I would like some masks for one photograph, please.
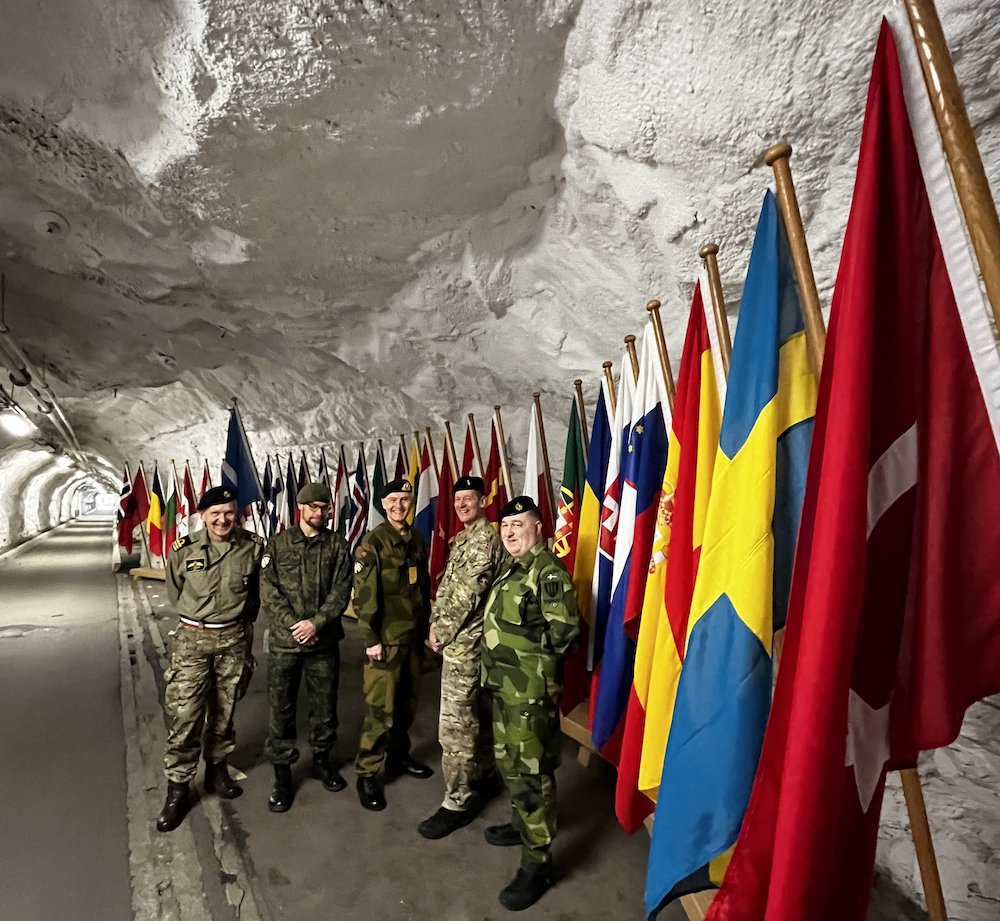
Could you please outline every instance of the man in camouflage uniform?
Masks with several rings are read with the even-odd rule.
[[[237,527],[236,493],[230,488],[221,486],[207,490],[197,506],[206,527],[174,543],[168,556],[166,578],[169,597],[179,616],[170,666],[165,674],[165,708],[170,721],[164,765],[168,784],[167,798],[155,825],[162,832],[172,831],[182,822],[188,807],[189,784],[196,773],[200,750],[206,761],[205,790],[227,798],[237,798],[243,791],[228,774],[227,759],[235,747],[233,717],[240,683],[252,641],[252,626],[259,609],[259,568],[264,539]]]
[[[443,655],[439,727],[445,795],[441,808],[418,825],[419,834],[431,839],[442,838],[472,821],[484,801],[481,795],[474,796],[473,789],[480,791],[495,775],[490,700],[481,685],[480,649],[486,598],[507,557],[496,531],[485,517],[485,486],[481,477],[460,477],[452,488],[455,512],[465,528],[456,536],[432,611],[429,645]]]
[[[519,496],[501,510],[501,539],[514,560],[492,587],[486,606],[481,659],[484,686],[492,690],[496,760],[512,801],[512,823],[486,828],[485,839],[496,846],[521,845],[521,863],[516,875],[499,894],[500,903],[510,910],[521,910],[535,903],[551,885],[551,846],[556,833],[556,771],[561,755],[559,708],[563,662],[579,635],[576,598],[571,578],[561,561],[547,548],[538,509],[531,497]]]
[[[380,771],[395,775],[405,773],[418,778],[430,777],[433,771],[411,758],[409,732],[413,721],[423,658],[423,639],[427,634],[430,604],[427,551],[422,536],[406,523],[413,500],[413,486],[404,479],[395,479],[383,487],[382,504],[387,520],[363,537],[356,554],[353,606],[365,644],[367,660],[362,674],[367,711],[363,721],[356,763],[358,796],[363,808],[380,811],[386,807]]]
[[[296,747],[296,703],[300,684],[304,676],[309,716],[309,744],[313,753],[313,774],[331,793],[343,790],[347,783],[329,760],[337,735],[337,698],[340,664],[340,642],[344,635],[341,617],[350,599],[353,572],[350,549],[342,536],[325,528],[332,500],[328,486],[310,482],[297,493],[300,523],[270,538],[261,562],[261,604],[269,619],[268,664],[269,731],[264,753],[274,764],[275,782],[267,804],[271,812],[285,812],[291,807],[294,794],[290,767],[300,755]]]

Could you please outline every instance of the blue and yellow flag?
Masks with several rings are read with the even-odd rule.
[[[801,306],[786,234],[772,193],[768,192],[762,207],[742,299],[701,554],[688,623],[685,655],[665,754],[651,846],[646,896],[647,911],[654,914],[664,902],[689,892],[719,884],[743,818],[759,756],[770,704],[773,630],[783,624],[816,403],[816,383],[808,361]]]

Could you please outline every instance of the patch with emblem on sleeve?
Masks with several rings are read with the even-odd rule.
[[[563,594],[563,588],[562,581],[558,575],[553,574],[545,578],[542,584],[542,589],[546,601],[555,601],[561,598]]]
[[[361,573],[365,567],[365,563],[361,561],[357,561],[354,568],[355,573]]]
[[[185,571],[190,572],[201,571],[206,568],[206,564],[205,559],[197,558],[185,561]]]
[[[271,554],[264,554],[261,560],[261,568],[267,568],[271,561]]]

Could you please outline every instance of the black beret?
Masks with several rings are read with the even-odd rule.
[[[412,484],[406,478],[398,478],[386,483],[382,490],[381,498],[385,499],[391,494],[400,492],[412,494],[413,490]]]
[[[461,476],[455,483],[452,489],[453,497],[457,492],[465,490],[474,490],[484,497],[485,493],[485,486],[484,481],[481,477],[475,476]]]
[[[499,514],[500,519],[528,512],[540,513],[534,500],[529,496],[522,495],[514,498],[503,507]]]
[[[299,490],[296,499],[297,504],[304,505],[316,502],[324,502],[329,504],[331,501],[331,495],[329,487],[322,483],[308,483]]]
[[[237,502],[237,498],[235,490],[227,486],[217,486],[209,489],[203,494],[197,505],[197,511],[203,511],[213,506]]]

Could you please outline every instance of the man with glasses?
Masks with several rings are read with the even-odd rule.
[[[407,521],[413,500],[413,487],[402,477],[386,484],[380,496],[387,520],[367,534],[357,546],[353,604],[366,652],[363,680],[366,709],[355,765],[358,776],[357,789],[361,805],[370,811],[386,808],[381,773],[429,778],[433,770],[411,758],[409,731],[414,718],[423,654],[423,640],[427,636],[430,610],[428,560],[424,539]]]
[[[329,487],[319,483],[308,483],[296,494],[300,517],[298,524],[270,538],[261,561],[261,604],[269,618],[268,663],[269,732],[264,752],[274,765],[275,781],[267,804],[271,812],[288,812],[294,797],[291,767],[300,756],[296,746],[296,702],[303,677],[309,717],[309,743],[313,754],[312,773],[329,792],[344,790],[346,782],[330,759],[337,735],[337,700],[340,665],[340,643],[345,633],[340,619],[349,602],[352,585],[352,559],[344,537],[326,528],[332,502]]]

